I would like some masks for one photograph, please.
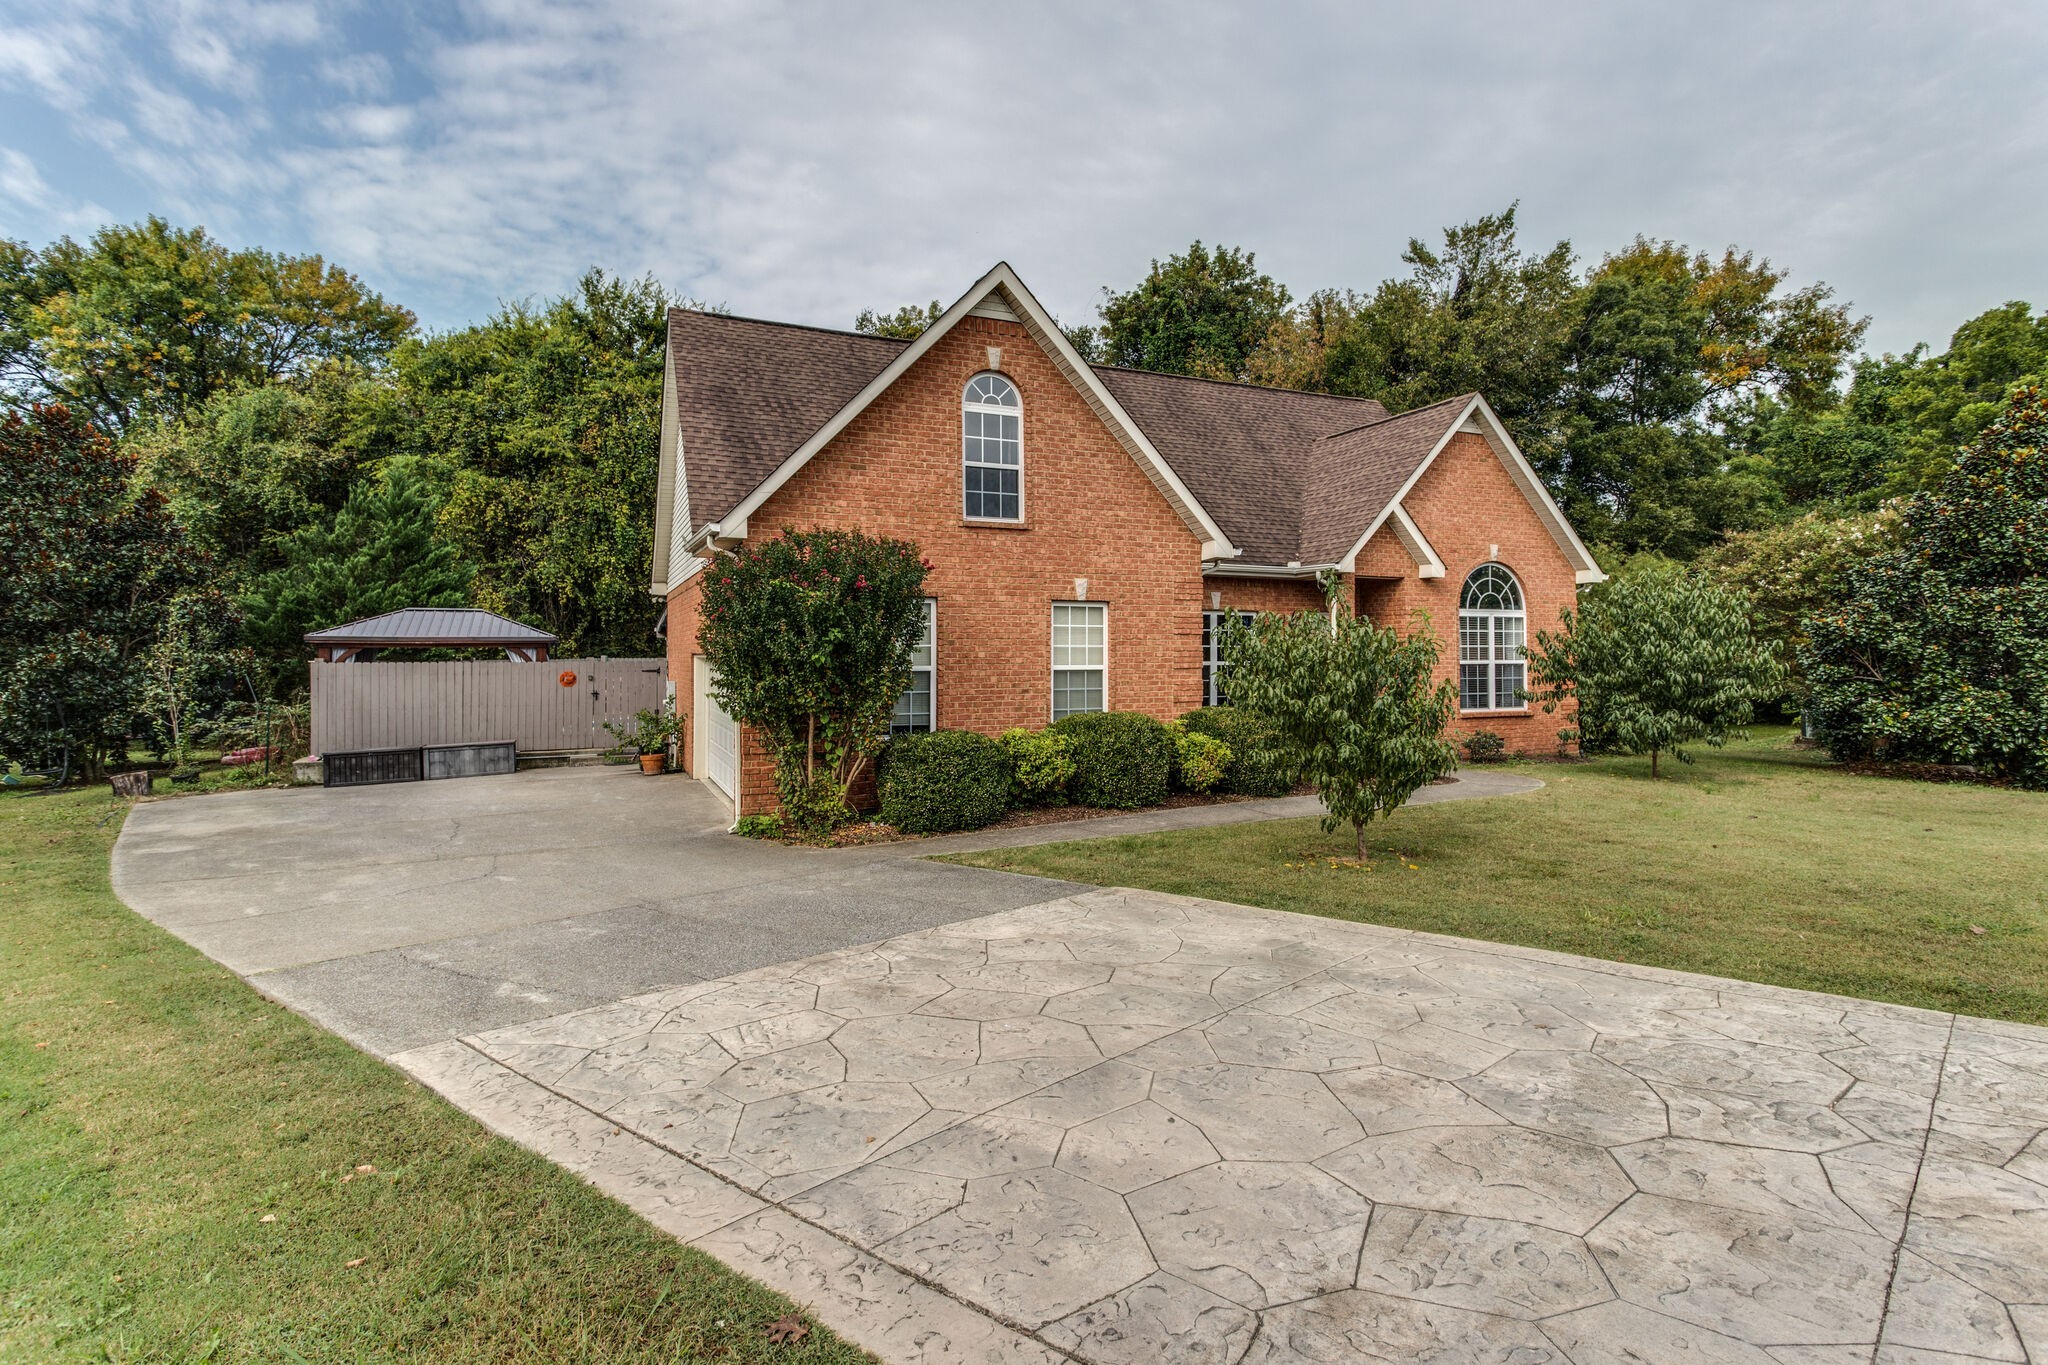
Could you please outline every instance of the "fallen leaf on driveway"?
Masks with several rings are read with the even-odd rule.
[[[796,1315],[787,1315],[768,1324],[767,1334],[770,1341],[779,1344],[800,1342],[808,1333],[808,1328]]]

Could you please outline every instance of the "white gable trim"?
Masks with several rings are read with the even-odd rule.
[[[677,488],[681,481],[678,403],[673,349],[665,345],[662,408],[657,461],[658,477],[649,592],[654,597],[665,597],[670,589],[671,549],[677,530],[674,519]],[[680,529],[686,537],[689,528],[685,525]]]
[[[1439,578],[1445,575],[1445,566],[1420,529],[1403,507],[1396,503],[1393,508],[1391,524],[1397,538],[1416,564],[1418,578]]]
[[[697,539],[728,541],[744,537],[746,520],[963,319],[997,303],[1008,307],[1025,327],[1202,542],[1202,559],[1234,559],[1240,552],[1105,387],[1007,263],[998,263],[737,505],[716,524],[706,527]]]
[[[1606,577],[1502,423],[1482,396],[1475,395],[1446,430],[1387,506],[1341,562],[1346,572],[1355,572],[1357,558],[1371,538],[1396,513],[1413,525],[1401,503],[1425,474],[1454,435],[1467,431],[1483,436],[1574,569],[1577,584],[1603,582]]]

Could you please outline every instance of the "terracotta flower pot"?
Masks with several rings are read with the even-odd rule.
[[[664,765],[664,755],[657,753],[644,753],[639,756],[639,763],[643,773],[651,775],[662,773]]]

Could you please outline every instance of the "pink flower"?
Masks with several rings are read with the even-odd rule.
[[[857,590],[865,590],[868,586],[867,581],[863,575],[857,577],[854,585]]]

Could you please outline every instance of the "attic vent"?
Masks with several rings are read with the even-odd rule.
[[[970,310],[970,315],[1016,322],[1022,321],[999,292],[993,290],[985,296]]]

